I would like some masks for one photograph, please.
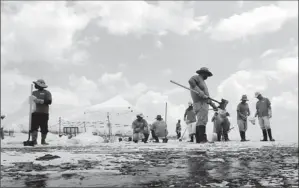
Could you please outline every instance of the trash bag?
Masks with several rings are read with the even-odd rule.
[[[253,117],[247,119],[249,120],[251,124],[255,125],[255,120],[257,120]]]

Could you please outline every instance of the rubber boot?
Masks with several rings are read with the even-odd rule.
[[[202,128],[201,127],[202,131],[202,135],[201,133],[202,141],[200,142],[204,143],[208,142],[206,132],[206,126],[201,126]]]
[[[271,129],[267,129],[268,134],[270,142],[271,141],[276,141],[272,138],[272,134]]]
[[[41,140],[41,144],[44,145],[50,145],[45,141],[47,134],[42,134],[41,138],[42,136]]]
[[[263,134],[263,140],[260,141],[268,141],[267,138],[267,130],[265,129],[262,130]]]
[[[33,143],[35,145],[37,145],[38,132],[37,131],[33,131],[31,134]]]
[[[244,141],[249,141],[251,140],[247,140],[246,137],[246,132],[244,130],[243,133]]]
[[[224,133],[224,139],[225,141],[229,141],[228,134],[229,133]]]
[[[200,135],[200,130],[201,132],[200,127],[201,126],[196,126],[195,139],[196,143],[200,143],[201,140]]]
[[[192,142],[193,144],[194,140],[194,135],[192,135],[194,134],[190,135],[190,141],[187,142]]]
[[[217,141],[219,141],[220,143],[221,139],[221,133],[217,133]]]
[[[246,141],[244,139],[244,134],[243,133],[245,132],[241,131],[240,132],[241,142],[242,142]]]

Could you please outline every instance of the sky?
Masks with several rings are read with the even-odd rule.
[[[174,1],[90,1],[86,2],[42,1],[31,2],[15,1],[1,1],[1,114],[7,114],[6,125],[28,125],[28,100],[31,82],[41,77],[45,80],[53,97],[53,103],[50,109],[50,126],[58,123],[58,118],[69,119],[76,114],[77,120],[81,120],[85,109],[116,97],[120,98],[131,104],[132,113],[126,121],[130,121],[141,111],[151,124],[159,113],[164,116],[166,101],[168,106],[167,117],[169,132],[174,135],[177,120],[182,119],[188,103],[191,99],[189,91],[170,83],[172,79],[188,87],[188,79],[201,67],[208,67],[214,75],[207,80],[210,96],[218,100],[226,99],[230,102],[226,109],[231,113],[230,122],[235,127],[230,137],[239,139],[236,121],[236,108],[243,94],[247,94],[251,111],[254,115],[256,100],[253,93],[259,91],[272,102],[273,116],[271,123],[274,137],[279,140],[290,140],[297,141],[298,135],[298,1],[292,1],[190,1],[186,2]],[[248,138],[259,139],[262,133],[258,125],[249,124]],[[214,113],[210,111],[209,115],[208,132],[212,130],[211,117]],[[101,112],[98,117],[104,119],[106,112]]]

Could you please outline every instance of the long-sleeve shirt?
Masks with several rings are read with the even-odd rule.
[[[152,131],[153,129],[155,133],[156,135],[156,136],[160,137],[164,137],[168,135],[167,125],[165,121],[163,120],[156,120],[152,125]]]
[[[191,123],[196,122],[196,114],[194,110],[193,111],[193,107],[188,107],[185,112],[184,117],[184,119],[188,120],[188,123]]]
[[[148,133],[149,129],[148,131],[148,125],[147,121],[143,119],[141,120],[136,119],[136,120],[133,121],[132,125],[133,133]]]
[[[204,99],[203,96],[205,95],[209,97],[209,92],[206,84],[201,75],[193,75],[189,80],[189,84],[191,89],[195,90],[199,93],[198,94],[191,91],[191,96],[194,103],[202,101],[207,101],[208,104],[209,102],[209,100],[208,99]]]
[[[246,117],[250,114],[250,112],[249,107],[247,103],[244,103],[240,102],[237,107],[237,120],[244,120],[242,117],[242,115]]]

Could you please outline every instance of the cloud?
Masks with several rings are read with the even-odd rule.
[[[4,52],[1,57],[2,63],[6,64],[10,62],[17,63],[33,62],[40,63],[48,62],[49,63],[58,63],[73,62],[68,60],[69,57],[76,62],[85,60],[86,55],[73,46],[73,37],[76,31],[84,29],[89,21],[89,17],[77,15],[74,9],[67,6],[66,2],[60,1],[55,2],[45,1],[40,1],[38,2],[19,3],[13,2],[4,2],[2,11],[1,12],[1,21],[3,26],[1,29],[2,40],[1,38],[1,51]],[[67,58],[65,55],[69,50],[73,50],[75,54],[71,53]],[[16,9],[13,7],[19,7]],[[76,55],[73,58],[72,55]]]
[[[105,73],[103,74],[99,80],[101,83],[105,85],[110,84],[116,81],[120,81],[122,79],[123,75],[123,73],[122,72],[118,72],[113,74]]]
[[[188,3],[180,2],[158,2],[156,5],[147,3],[146,1],[125,1],[127,2],[116,1],[110,2],[106,1],[99,2],[77,2],[74,6],[79,14],[86,14],[90,17],[99,18],[98,25],[107,29],[111,34],[120,35],[125,35],[132,33],[139,35],[147,33],[154,33],[164,35],[169,32],[172,32],[181,35],[186,35],[193,31],[200,31],[203,25],[207,23],[208,19],[208,16],[195,17],[193,7],[191,8]]]
[[[163,47],[163,43],[162,42],[158,40],[157,42],[156,40],[156,47],[160,49]]]
[[[139,60],[143,60],[147,58],[147,56],[142,53],[142,55],[141,53],[138,57]]]
[[[165,113],[166,101],[167,103],[168,110],[167,113],[167,122],[169,134],[174,135],[175,135],[175,126],[177,122],[178,119],[183,119],[184,111],[185,113],[186,106],[181,104],[179,105],[173,104],[169,99],[168,95],[156,91],[150,90],[145,93],[138,98],[136,102],[135,108],[138,112],[142,112],[145,116],[149,116],[148,117],[147,119],[148,123],[152,123],[155,121],[155,117],[158,115],[162,115],[165,120]]]
[[[275,136],[280,139],[285,139],[294,140],[298,138],[298,134],[291,131],[298,128],[298,116],[296,116],[298,109],[298,92],[293,89],[281,93],[277,93],[277,88],[284,89],[286,85],[290,85],[289,89],[298,84],[298,57],[283,57],[276,57],[275,62],[272,57],[270,66],[264,67],[263,64],[259,64],[258,70],[254,69],[243,70],[232,74],[226,79],[221,82],[217,89],[217,93],[216,98],[219,99],[223,98],[228,100],[229,104],[227,109],[231,115],[231,121],[232,125],[237,125],[236,118],[236,107],[239,102],[242,95],[245,94],[249,97],[249,104],[252,116],[255,112],[255,107],[257,99],[255,99],[254,94],[255,91],[260,91],[265,97],[269,98],[272,104],[273,112],[273,120],[270,122],[274,130],[280,130],[279,132],[274,131]],[[259,139],[261,132],[258,125],[255,127],[249,127],[248,132],[249,137],[256,139]],[[288,129],[281,131],[281,124],[288,124]],[[234,131],[232,136],[235,140],[239,138],[238,132]],[[288,138],[284,137],[289,134]],[[289,54],[286,51],[285,54]]]
[[[289,20],[294,18],[298,18],[298,1],[286,1],[284,2],[278,2],[275,4],[259,7],[247,12],[238,15],[236,14],[228,18],[222,20],[214,26],[209,28],[206,32],[210,33],[212,39],[220,41],[231,41],[239,39],[243,39],[249,36],[258,35],[277,31]]]
[[[272,98],[272,104],[273,108],[281,108],[287,110],[299,111],[298,110],[298,92],[296,96],[296,94],[292,92],[283,92],[280,96],[276,96]]]
[[[249,68],[252,62],[253,61],[249,58],[245,58],[247,59],[242,60],[240,64],[238,66],[239,69],[244,69]]]
[[[298,57],[288,57],[290,58],[286,58],[278,60],[277,65],[276,63],[276,68],[283,72],[283,73],[290,74],[298,74]]]
[[[266,51],[259,57],[264,58],[274,54],[278,53],[282,50],[276,49],[270,49]]]
[[[24,93],[28,95],[25,96],[29,96],[30,92],[30,83],[35,80],[35,79],[29,76],[21,74],[19,70],[15,69],[13,70],[2,72],[1,70],[1,113],[3,113],[8,114],[17,110],[21,108],[21,106],[20,106],[24,101],[28,99],[28,97],[24,97]]]
[[[168,76],[172,74],[174,72],[172,70],[168,68],[168,69],[163,70],[161,71],[163,75]]]

